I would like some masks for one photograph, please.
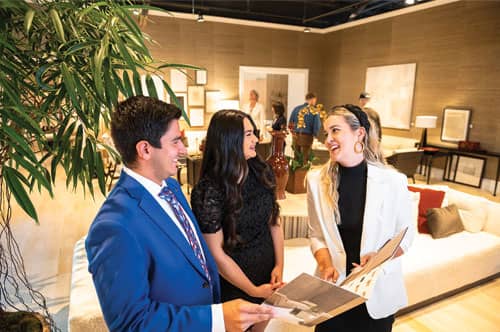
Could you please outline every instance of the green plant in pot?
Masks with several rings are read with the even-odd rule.
[[[29,193],[35,190],[48,192],[52,197],[56,174],[62,170],[66,177],[66,185],[74,188],[81,186],[93,196],[96,189],[106,194],[106,177],[102,151],[106,151],[112,158],[117,158],[116,151],[102,141],[102,131],[108,124],[111,110],[118,100],[137,94],[157,95],[152,76],[158,74],[172,101],[183,109],[168,84],[160,77],[163,68],[198,69],[193,66],[155,62],[151,56],[146,45],[149,38],[140,31],[131,9],[154,9],[148,6],[108,0],[98,2],[79,0],[66,1],[54,0],[25,1],[17,0],[0,1],[0,268],[0,330],[39,331],[58,330],[48,312],[44,296],[32,288],[27,278],[21,253],[11,229],[11,210],[13,199],[38,224],[38,216]],[[37,311],[41,314],[37,327],[30,329],[12,315],[11,311],[18,311],[13,315],[25,317],[24,313]],[[12,319],[16,327],[1,325]],[[141,74],[145,79],[146,92],[142,90]]]
[[[312,166],[315,157],[312,151],[310,152],[307,160],[304,160],[304,154],[300,151],[294,148],[294,158],[287,157],[289,164],[289,168],[290,172],[286,188],[288,192],[296,194],[306,192],[305,179],[307,172]]]

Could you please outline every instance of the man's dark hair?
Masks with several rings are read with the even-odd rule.
[[[111,135],[115,146],[120,154],[125,165],[132,165],[136,160],[137,156],[136,145],[139,141],[144,140],[148,142],[155,148],[161,148],[161,144],[160,139],[168,129],[171,122],[181,117],[181,110],[175,106],[150,97],[142,96],[134,96],[118,104],[111,116]]]
[[[306,94],[305,99],[308,100],[312,99],[317,97],[315,93],[311,92],[310,92]]]

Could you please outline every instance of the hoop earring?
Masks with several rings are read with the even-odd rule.
[[[356,153],[360,153],[364,152],[365,148],[365,146],[363,142],[359,141],[357,142],[356,142],[354,146],[354,150]]]

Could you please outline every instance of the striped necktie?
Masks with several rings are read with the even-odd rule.
[[[211,286],[211,280],[205,260],[201,250],[201,246],[196,237],[193,228],[189,222],[187,217],[179,202],[172,191],[166,186],[164,186],[159,194],[159,197],[165,200],[171,207],[173,211],[185,232],[187,236],[188,241],[195,255],[198,259],[205,274]]]

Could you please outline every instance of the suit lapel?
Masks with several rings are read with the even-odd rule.
[[[367,184],[363,225],[360,253],[362,255],[366,253],[367,248],[372,249],[375,245],[371,242],[378,238],[377,234],[380,230],[380,226],[377,221],[378,219],[378,215],[382,212],[381,208],[385,194],[386,184],[385,179],[378,167],[368,164],[368,169]]]
[[[163,232],[179,249],[186,258],[201,275],[205,278],[205,274],[197,257],[196,257],[192,248],[184,236],[168,215],[158,203],[146,190],[143,186],[124,172],[122,172],[120,181],[132,197],[139,201],[138,202],[139,206],[143,211]],[[185,210],[187,209],[183,206]]]

